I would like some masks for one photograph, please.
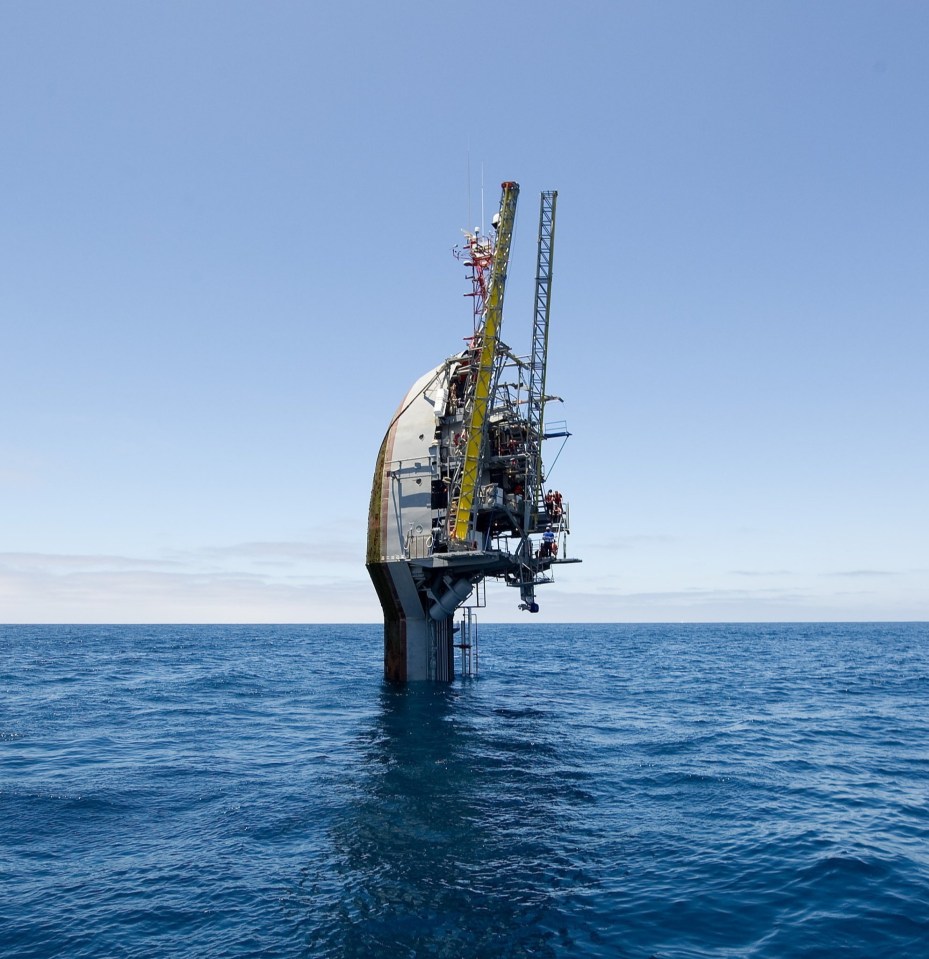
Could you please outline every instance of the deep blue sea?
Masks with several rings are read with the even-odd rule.
[[[743,625],[557,625],[480,626],[480,674],[445,686],[391,687],[382,680],[380,626],[0,626],[0,956],[119,959],[123,957],[656,957],[929,958],[929,624]]]

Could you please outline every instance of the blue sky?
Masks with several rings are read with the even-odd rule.
[[[443,3],[45,2],[5,3],[0,48],[0,327],[0,620],[8,622],[378,622],[380,613],[363,565],[367,497],[379,442],[399,399],[420,374],[457,349],[470,326],[464,271],[450,253],[464,228],[479,220],[482,169],[487,210],[495,208],[503,178],[522,185],[502,338],[519,350],[528,350],[539,190],[559,190],[549,380],[573,435],[549,477],[572,504],[571,552],[585,559],[540,593],[540,619],[622,621],[929,619],[929,376],[929,120],[929,6],[919,2],[503,2],[491,8]],[[485,621],[520,620],[513,592],[489,585]]]

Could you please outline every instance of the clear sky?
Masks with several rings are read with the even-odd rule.
[[[570,553],[584,558],[540,591],[540,621],[844,620],[929,619],[929,56],[929,3],[886,0],[608,2],[376,3],[6,0],[0,37],[0,620],[7,622],[377,622],[381,614],[363,564],[367,506],[376,453],[392,413],[414,379],[460,347],[470,323],[465,272],[450,254],[464,228],[479,222],[482,172],[487,212],[495,209],[504,178],[522,185],[502,338],[521,353],[529,347],[539,190],[559,190],[548,383],[573,434],[549,476],[572,505]],[[522,620],[515,591],[490,584],[484,621]]]

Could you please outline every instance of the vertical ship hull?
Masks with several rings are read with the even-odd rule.
[[[441,397],[440,385],[444,382],[442,366],[418,380],[404,399],[385,436],[378,456],[369,511],[367,566],[384,613],[384,669],[387,680],[400,681],[433,679],[446,682],[453,678],[453,610],[445,613],[440,605],[432,616],[429,610],[436,605],[427,593],[431,578],[411,563],[411,557],[424,558],[430,552],[433,524],[433,460],[435,455],[436,403]]]
[[[384,614],[384,673],[393,682],[454,679],[455,613],[489,575],[519,589],[522,610],[538,612],[534,591],[537,584],[551,581],[550,569],[557,561],[557,536],[567,534],[567,510],[559,514],[557,534],[542,491],[541,441],[551,435],[542,430],[548,290],[536,298],[546,309],[537,311],[531,361],[517,359],[500,340],[503,294],[519,185],[504,182],[500,212],[494,219],[495,239],[467,233],[466,264],[471,270],[475,324],[466,348],[422,376],[407,392],[389,425],[378,454],[369,509],[366,563]],[[543,222],[547,223],[548,255],[537,275],[548,280],[554,193],[543,194]]]

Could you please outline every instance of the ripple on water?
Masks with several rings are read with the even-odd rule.
[[[919,957],[929,956],[929,757],[929,635],[923,624],[804,626],[561,626],[481,627],[481,677],[447,687],[389,687],[380,680],[379,627],[0,627],[0,895],[0,938],[20,957],[357,956],[620,957]]]

